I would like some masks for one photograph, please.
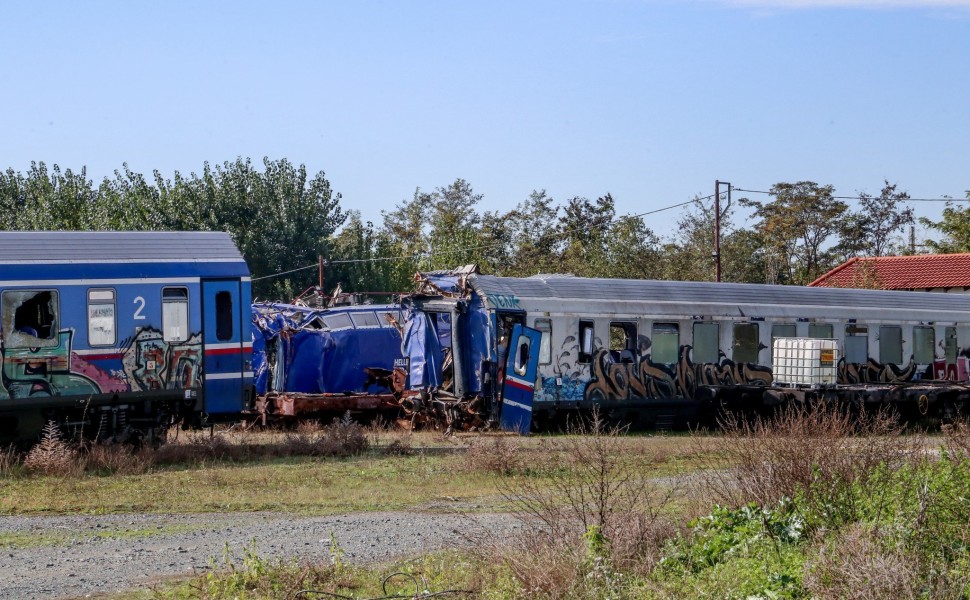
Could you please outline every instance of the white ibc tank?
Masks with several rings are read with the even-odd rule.
[[[772,355],[772,366],[774,382],[783,384],[813,386],[835,384],[837,380],[837,366],[839,358],[838,342],[834,339],[798,338],[775,338],[773,342]]]

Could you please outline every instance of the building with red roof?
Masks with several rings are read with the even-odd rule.
[[[944,254],[853,258],[808,284],[811,287],[832,287],[922,291],[957,293],[970,293],[970,252],[962,254]]]

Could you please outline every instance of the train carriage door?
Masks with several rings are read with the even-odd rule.
[[[241,293],[239,280],[202,280],[203,329],[203,361],[205,410],[208,414],[237,413],[242,409],[243,395],[243,344],[240,312],[243,308],[240,303]]]
[[[504,430],[527,434],[531,429],[532,410],[541,344],[541,331],[517,324],[512,329],[508,355],[505,367],[505,377],[502,388],[502,403],[500,425]]]

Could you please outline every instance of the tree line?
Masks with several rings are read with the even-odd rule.
[[[711,199],[697,198],[683,207],[678,217],[617,214],[613,197],[608,193],[594,199],[576,196],[560,202],[538,189],[507,211],[484,210],[483,199],[464,178],[429,191],[420,190],[382,214],[382,223],[365,222],[358,211],[347,210],[322,171],[311,175],[304,165],[265,158],[260,166],[242,158],[215,165],[205,163],[200,173],[146,176],[125,166],[95,184],[83,167],[79,172],[36,162],[24,173],[9,169],[0,173],[0,213],[8,230],[222,230],[231,234],[249,264],[256,297],[287,300],[317,283],[317,256],[324,256],[327,287],[340,283],[343,291],[405,291],[414,273],[478,262],[484,272],[508,276],[529,276],[538,273],[569,273],[579,276],[711,281],[714,276],[714,214]],[[830,185],[802,181],[776,183],[761,200],[740,197],[737,204],[750,210],[744,224],[736,223],[736,205],[722,208],[720,253],[724,281],[804,285],[852,256],[877,256],[910,252],[903,235],[914,220],[908,194],[886,181],[878,195],[857,194],[852,205]],[[970,252],[970,209],[953,201],[944,208],[941,221],[920,220],[941,235],[926,244],[936,252]]]

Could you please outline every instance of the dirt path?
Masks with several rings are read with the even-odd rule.
[[[255,541],[256,550],[262,557],[303,557],[328,561],[331,555],[331,537],[333,533],[346,561],[360,563],[379,561],[468,543],[458,532],[481,527],[499,531],[510,530],[517,526],[509,515],[476,515],[474,519],[454,514],[414,512],[389,512],[385,513],[361,513],[324,517],[307,517],[268,513],[218,513],[175,515],[117,515],[46,517],[0,517],[0,539],[8,543],[0,551],[0,598],[48,599],[73,598],[148,586],[162,578],[207,569],[213,558],[221,563],[226,544],[238,558]]]

